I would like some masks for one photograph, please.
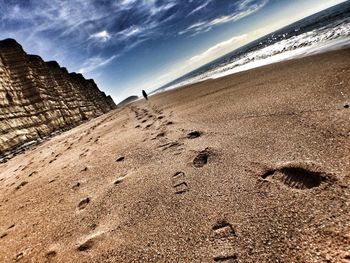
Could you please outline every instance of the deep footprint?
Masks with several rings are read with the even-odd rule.
[[[326,173],[318,171],[314,171],[309,169],[305,167],[294,165],[287,165],[276,169],[270,169],[264,172],[261,176],[262,179],[267,180],[271,178],[278,181],[282,183],[288,187],[301,190],[309,189],[318,187],[324,182],[332,180]]]
[[[207,164],[209,156],[210,156],[210,151],[209,153],[208,149],[206,149],[198,153],[198,155],[194,158],[193,163],[194,166],[198,168],[202,167]]]
[[[88,250],[92,248],[94,244],[93,240],[90,239],[86,241],[77,247],[77,250],[80,251],[84,251]]]
[[[79,202],[78,207],[78,209],[81,210],[85,209],[86,207],[90,202],[91,201],[89,197],[87,197],[83,199]]]
[[[165,132],[160,132],[162,133],[157,134],[156,138],[164,137],[165,136]]]
[[[125,158],[126,157],[122,156],[118,158],[117,158],[116,162],[120,162],[124,160]]]
[[[198,131],[193,131],[189,133],[188,132],[187,137],[189,139],[194,139],[200,137],[202,133]]]
[[[52,258],[56,256],[57,254],[57,252],[53,250],[51,251],[49,251],[46,255],[47,258]]]

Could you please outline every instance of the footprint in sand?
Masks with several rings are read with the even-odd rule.
[[[202,134],[202,132],[197,131],[193,131],[189,133],[188,133],[186,137],[189,139],[194,139],[200,137]]]
[[[49,181],[48,184],[50,184],[56,181],[56,179],[53,179]]]
[[[21,260],[23,258],[24,254],[21,252],[19,253],[15,256],[15,260],[16,262]]]
[[[77,251],[82,252],[92,249],[95,244],[101,239],[104,233],[105,232],[100,232],[93,234],[88,237],[81,243],[76,247]],[[94,229],[98,226],[96,225],[95,225]]]
[[[30,177],[34,175],[39,173],[36,171],[34,171],[32,172],[27,176]]]
[[[164,151],[172,148],[176,148],[175,147],[177,148],[182,145],[178,142],[176,141],[172,141],[174,142],[169,142],[158,146],[158,148],[161,148],[163,152]]]
[[[27,184],[29,183],[26,181],[24,181],[20,183],[15,189],[15,190],[19,190],[20,189]]]
[[[161,132],[159,133],[153,138],[150,140],[155,140],[160,138],[165,137],[166,133],[165,132]]]
[[[175,190],[175,194],[181,194],[187,192],[189,189],[188,185],[185,180],[186,178],[184,177],[186,177],[184,172],[178,172],[174,174],[172,178],[172,183],[173,187]]]
[[[219,246],[216,253],[216,256],[213,257],[214,262],[234,263],[238,263],[238,258],[236,254],[232,251],[234,246],[233,246],[232,242],[237,236],[233,227],[226,219],[220,219],[213,225],[212,229],[214,238],[214,242],[218,244]]]
[[[269,168],[265,169],[260,176],[263,181],[275,181],[284,185],[289,188],[300,190],[305,190],[319,187],[323,184],[325,185],[336,182],[335,176],[322,171],[319,167],[318,167],[313,164],[307,163],[286,163],[275,168]]]
[[[239,262],[237,256],[235,255],[231,256],[218,256],[214,257],[214,262],[231,263],[237,263]]]
[[[85,251],[88,250],[92,248],[94,244],[94,241],[91,239],[90,239],[86,241],[81,244],[77,247],[77,250],[83,252],[81,251]]]
[[[235,237],[237,236],[232,225],[225,220],[226,219],[221,219],[216,222],[212,228],[215,238],[224,238]]]
[[[88,197],[85,198],[80,201],[78,205],[78,209],[81,210],[85,209],[88,204],[90,203],[91,199]]]
[[[157,134],[156,137],[156,138],[165,137],[166,133],[167,132],[161,132]]]
[[[76,184],[72,186],[73,191],[74,190],[77,190],[80,186],[80,182],[77,182]]]
[[[124,175],[123,177],[121,177],[117,178],[114,182],[114,185],[118,185],[124,181],[125,177]]]
[[[121,156],[117,158],[116,161],[117,162],[119,162],[124,161],[125,157],[123,156]]]
[[[57,254],[57,252],[53,250],[50,251],[46,253],[46,258],[50,259],[54,258]]]
[[[193,163],[194,167],[199,168],[200,168],[207,164],[209,156],[213,153],[208,149],[210,148],[206,148],[205,150],[199,152],[195,158],[194,157]]]

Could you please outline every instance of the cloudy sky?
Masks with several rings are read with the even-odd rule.
[[[0,39],[15,38],[28,53],[41,55],[45,60],[56,60],[71,71],[81,72],[88,78],[94,78],[101,89],[112,95],[115,100],[119,101],[129,95],[139,94],[141,89],[151,91],[202,65],[231,51],[257,38],[309,15],[341,2],[345,0],[0,0]]]

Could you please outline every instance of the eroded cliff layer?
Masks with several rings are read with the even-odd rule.
[[[60,67],[56,61],[45,62],[38,56],[26,54],[20,45],[14,39],[7,39],[0,42],[0,155],[22,144],[42,137],[48,135],[57,130],[64,129],[75,126],[83,121],[96,117],[113,109],[115,105],[111,97],[100,91],[93,80],[86,80],[81,74],[73,73],[68,73],[67,69]]]

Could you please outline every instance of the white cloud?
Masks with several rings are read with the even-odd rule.
[[[117,33],[117,35],[121,35],[126,38],[139,34],[139,33],[143,31],[142,30],[140,27],[136,26],[132,26],[130,27],[125,29]]]
[[[114,59],[118,57],[115,55],[109,58],[103,58],[99,56],[93,57],[90,58],[85,61],[82,66],[78,71],[79,73],[83,73],[82,74],[91,72],[101,67],[105,66],[114,60]]]
[[[190,12],[188,15],[189,16],[193,14],[198,12],[206,7],[210,2],[210,0],[207,1],[203,4],[199,6]]]
[[[93,38],[103,42],[109,41],[107,40],[111,39],[111,35],[107,32],[109,31],[104,30],[102,31],[101,31],[91,35],[89,38]]]
[[[163,12],[171,8],[176,5],[175,1],[174,3],[169,3],[164,5],[158,6],[154,5],[154,4],[150,6],[150,11],[151,15],[154,15],[160,12]]]
[[[119,3],[115,3],[122,6],[129,6],[135,3],[137,0],[123,0]]]
[[[225,41],[219,43],[211,47],[202,53],[191,58],[189,60],[190,63],[204,63],[208,61],[210,61],[223,55],[227,53],[237,47],[237,45],[247,38],[247,34],[243,34],[245,35],[236,36],[229,39]]]
[[[252,14],[258,11],[262,8],[267,4],[269,0],[262,0],[259,2],[255,4],[251,4],[252,0],[243,0],[239,5],[239,10],[234,12],[230,15],[222,16],[206,21],[200,21],[186,28],[186,29],[179,32],[180,35],[190,32],[195,34],[210,31],[213,27],[230,22],[234,22],[239,20]]]

